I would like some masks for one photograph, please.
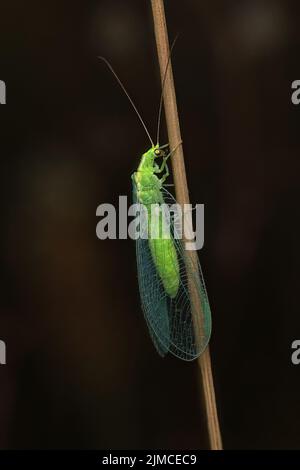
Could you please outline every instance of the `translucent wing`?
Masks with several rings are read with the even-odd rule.
[[[167,298],[164,288],[156,270],[149,247],[148,240],[138,239],[136,243],[136,251],[138,271],[139,287],[144,315],[149,329],[150,335],[156,348],[160,355],[164,356],[169,351],[170,345],[170,327]]]
[[[189,252],[185,250],[183,241],[177,238],[176,225],[172,220],[171,225],[171,233],[179,264],[180,283],[176,297],[172,298],[166,293],[162,282],[155,266],[147,239],[138,238],[136,242],[136,251],[139,288],[144,315],[154,344],[159,353],[164,356],[168,352],[184,360],[193,360],[201,354],[207,345],[211,334],[211,314],[205,285],[199,261],[196,252]],[[162,190],[165,203],[169,205],[176,204],[174,197],[164,188]],[[134,202],[137,202],[136,192],[134,186],[133,191]]]

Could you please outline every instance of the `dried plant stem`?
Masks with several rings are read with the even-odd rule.
[[[175,186],[176,196],[178,203],[183,205],[189,203],[189,196],[185,168],[183,150],[182,145],[177,145],[182,141],[181,136],[173,76],[171,62],[170,62],[164,85],[164,105],[170,148],[178,148],[172,155],[172,166]],[[207,424],[210,448],[214,450],[222,450],[222,443],[220,429],[218,419],[211,364],[209,349],[208,347],[198,360],[201,373],[201,380]],[[156,42],[157,48],[162,82],[163,81],[167,63],[169,58],[169,45],[163,0],[151,0]],[[195,298],[195,305],[200,304]],[[202,315],[201,310],[197,314]]]

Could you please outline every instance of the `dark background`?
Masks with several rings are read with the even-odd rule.
[[[160,359],[152,345],[140,310],[133,240],[101,241],[96,238],[96,207],[103,202],[117,204],[119,195],[131,195],[131,174],[149,143],[132,109],[105,65],[96,58],[102,54],[114,64],[154,135],[160,91],[159,76],[149,0],[48,1],[2,1],[0,25],[0,78],[7,84],[7,105],[1,107],[1,261],[0,336],[7,344],[7,366],[0,366],[0,448],[202,448],[207,446],[196,364],[185,363],[173,358]],[[192,203],[205,203],[205,245],[200,255],[213,313],[211,350],[219,414],[225,448],[300,448],[300,367],[291,365],[291,341],[300,338],[300,319],[298,301],[299,255],[299,109],[291,103],[291,82],[300,78],[300,1],[226,0],[221,1],[165,0],[170,39],[181,33],[172,57]]]

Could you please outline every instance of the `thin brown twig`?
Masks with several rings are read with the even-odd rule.
[[[182,141],[179,122],[175,90],[171,61],[170,61],[164,84],[164,105],[170,148],[177,148],[172,155],[172,166],[177,202],[182,205],[189,203],[189,197],[182,145],[177,144]],[[208,435],[211,450],[222,450],[222,442],[218,418],[209,349],[208,346],[198,360],[198,364],[201,372],[201,380],[207,423]],[[170,51],[163,0],[151,0],[155,34],[161,77],[163,82],[167,62],[168,63]],[[196,300],[195,304],[200,303]]]

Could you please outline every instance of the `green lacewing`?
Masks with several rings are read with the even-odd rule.
[[[161,356],[165,356],[169,352],[183,360],[192,360],[198,357],[205,349],[209,341],[211,333],[211,313],[206,289],[198,257],[188,256],[184,241],[177,236],[174,218],[170,222],[170,237],[164,237],[161,230],[156,231],[156,237],[151,237],[153,223],[163,225],[164,212],[157,218],[152,217],[151,206],[164,205],[171,206],[177,202],[172,194],[167,190],[165,182],[169,175],[167,161],[173,152],[165,153],[166,145],[160,146],[159,141],[159,135],[165,79],[170,59],[170,53],[163,81],[158,115],[157,136],[157,144],[154,143],[146,126],[136,106],[116,73],[109,62],[104,57],[98,57],[104,61],[116,79],[129,100],[139,119],[151,143],[151,147],[143,153],[136,171],[131,177],[133,188],[133,202],[142,205],[148,214],[147,221],[148,237],[139,236],[136,241],[136,255],[139,290],[143,312],[151,337],[156,349]],[[161,165],[156,164],[162,159]]]

